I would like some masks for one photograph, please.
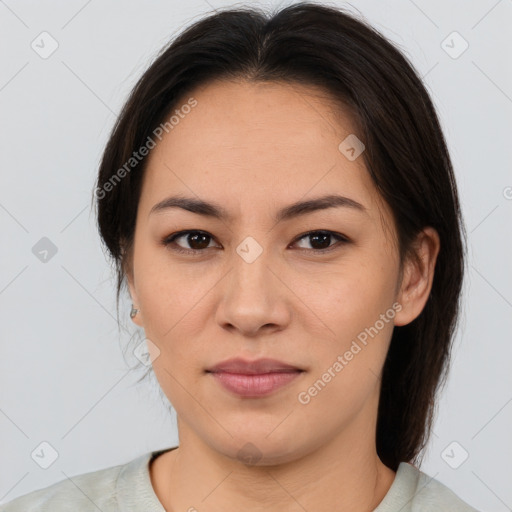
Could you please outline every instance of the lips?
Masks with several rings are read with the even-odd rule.
[[[217,382],[227,391],[240,397],[247,398],[261,398],[274,392],[288,384],[302,374],[304,370],[292,365],[273,359],[264,358],[253,361],[247,361],[240,358],[236,358],[218,364],[205,371],[212,375]]]
[[[235,358],[220,363],[208,369],[207,372],[214,373],[220,372],[237,374],[252,375],[271,373],[277,373],[299,371],[304,371],[297,367],[274,359],[264,358],[253,361],[248,361],[241,358]]]

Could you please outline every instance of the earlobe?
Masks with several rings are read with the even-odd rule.
[[[141,312],[136,302],[131,304],[130,317],[133,322],[137,325],[141,327],[143,326]]]
[[[142,327],[142,322],[140,309],[138,305],[138,299],[133,282],[133,276],[130,274],[126,274],[126,277],[132,302],[130,313],[130,317],[133,322],[138,326]]]
[[[142,323],[140,317],[140,311],[138,308],[137,309],[133,303],[131,309],[130,313],[130,317],[134,323],[138,325],[138,326],[142,326]]]
[[[414,254],[409,257],[405,263],[400,291],[396,300],[402,305],[402,310],[395,315],[395,325],[399,326],[408,324],[418,317],[424,308],[430,294],[434,277],[434,273],[435,265],[440,248],[440,240],[437,231],[431,227],[427,227],[419,233],[414,244]]]
[[[132,303],[132,307],[130,313],[130,317],[134,323],[140,327],[143,327],[140,310],[137,308]]]

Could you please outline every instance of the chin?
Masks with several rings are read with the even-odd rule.
[[[233,460],[235,460],[247,466],[273,466],[292,462],[300,458],[308,453],[308,444],[301,445],[299,439],[290,433],[283,432],[286,438],[286,441],[277,437],[271,440],[268,436],[268,432],[251,435],[245,431],[244,437],[235,437],[231,439],[227,445],[224,443],[210,445],[212,449]]]

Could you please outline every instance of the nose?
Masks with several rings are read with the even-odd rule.
[[[275,262],[271,262],[264,251],[253,261],[237,254],[234,255],[232,269],[223,280],[219,291],[222,297],[216,312],[216,320],[224,329],[235,331],[244,336],[249,337],[260,336],[263,331],[270,333],[285,329],[291,318],[291,297],[292,293],[279,276],[279,270]]]

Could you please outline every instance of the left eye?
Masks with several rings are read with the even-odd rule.
[[[195,230],[178,232],[166,237],[162,240],[162,244],[179,253],[196,253],[204,252],[205,249],[211,248],[210,243],[214,237],[207,232]],[[310,239],[309,243],[313,246],[311,249],[305,248],[306,251],[321,252],[327,252],[331,250],[334,245],[339,245],[349,242],[348,238],[340,234],[331,231],[321,230],[319,231],[311,231],[297,238],[294,243],[300,242],[301,240]],[[178,245],[176,241],[182,238],[185,239],[190,248],[186,248]],[[337,240],[339,244],[331,244],[333,238]]]
[[[340,244],[348,241],[348,239],[342,235],[329,231],[314,231],[306,234],[297,239],[298,241],[309,238],[312,245],[316,245],[321,247],[313,247],[313,251],[321,251],[326,252],[325,249],[330,249],[332,246],[330,242],[332,238],[336,239]]]

